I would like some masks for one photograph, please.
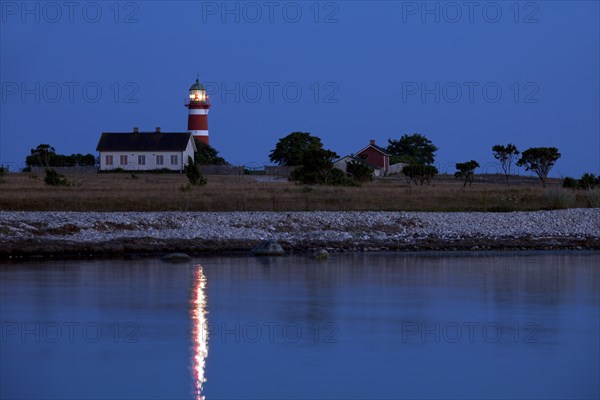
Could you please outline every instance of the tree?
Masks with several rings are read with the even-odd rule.
[[[310,135],[310,133],[302,132],[294,132],[280,139],[273,150],[270,152],[269,157],[270,161],[280,165],[291,166],[297,166],[302,165],[306,152],[321,149],[323,148],[320,138]]]
[[[438,149],[432,142],[423,135],[416,133],[411,135],[404,135],[398,140],[389,139],[387,150],[392,156],[391,163],[403,162],[409,164],[417,164],[430,165],[434,163],[435,153]]]
[[[524,151],[517,163],[518,166],[524,166],[526,170],[535,172],[538,176],[543,187],[546,187],[546,180],[549,172],[561,155],[556,147],[538,147],[536,148],[530,148]]]
[[[195,145],[196,143],[197,150],[194,155],[195,162],[201,165],[229,165],[223,157],[218,156],[218,151],[210,145],[196,139]]]
[[[500,163],[506,178],[507,184],[509,187],[509,177],[511,170],[511,166],[518,154],[520,153],[514,144],[510,143],[505,146],[501,145],[494,145],[492,148],[493,153],[495,158],[499,160]]]
[[[199,165],[192,159],[189,155],[187,163],[184,167],[184,172],[189,181],[190,185],[205,185],[207,182],[206,178],[202,174],[200,170]]]
[[[346,166],[346,172],[349,177],[359,182],[364,182],[372,180],[374,170],[368,165],[363,162],[355,161],[350,161]]]
[[[472,161],[461,163],[456,163],[456,167],[457,171],[455,173],[455,179],[464,178],[464,183],[463,187],[466,187],[467,183],[471,186],[473,180],[474,174],[474,170],[480,166],[476,160],[470,160]]]
[[[54,147],[53,147],[48,144],[39,144],[35,149],[31,149],[31,155],[35,157],[39,160],[40,165],[48,167],[50,166],[50,158],[55,155],[55,151]]]
[[[62,167],[85,166],[96,166],[96,159],[94,155],[90,154],[75,154],[67,155],[57,154],[54,148],[47,144],[41,144],[36,149],[32,149],[30,155],[26,157],[26,163],[28,167],[36,166],[49,168],[50,167]]]
[[[428,184],[438,172],[437,168],[433,166],[429,165],[415,164],[404,166],[402,171],[409,181],[411,181],[416,184],[420,184],[422,187],[425,182]]]
[[[300,166],[292,172],[290,179],[305,184],[326,184],[329,172],[333,169],[333,160],[339,156],[336,153],[332,151],[320,148],[314,148],[304,152],[303,156],[300,162]]]

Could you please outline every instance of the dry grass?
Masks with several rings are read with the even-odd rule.
[[[431,186],[416,187],[408,184],[401,178],[387,178],[368,183],[360,187],[307,187],[284,181],[272,182],[258,182],[251,176],[208,176],[208,185],[187,191],[180,190],[187,182],[185,176],[176,174],[136,174],[134,179],[130,174],[85,174],[67,177],[74,185],[70,187],[50,187],[44,184],[43,177],[22,173],[5,176],[0,184],[0,210],[43,211],[259,211],[361,210],[482,211],[501,211],[534,210],[553,208],[548,202],[545,190],[533,178],[518,178],[509,189],[500,176],[479,176],[471,188],[462,189],[462,183],[446,176],[437,177]],[[572,207],[586,207],[588,202],[584,193],[577,193]],[[554,180],[548,185],[556,189],[560,186],[560,180]]]

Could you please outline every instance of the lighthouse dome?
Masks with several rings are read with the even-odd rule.
[[[189,90],[205,90],[204,86],[200,83],[198,79],[196,79],[195,83],[191,86]]]

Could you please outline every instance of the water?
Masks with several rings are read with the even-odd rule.
[[[443,398],[599,398],[600,253],[517,253],[455,257],[427,255],[364,254],[335,255],[321,264],[306,257],[272,258],[202,258],[186,264],[167,264],[155,259],[91,261],[47,261],[0,264],[0,317],[1,321],[0,398],[22,399],[120,399],[265,398],[280,399],[315,398],[356,399]]]

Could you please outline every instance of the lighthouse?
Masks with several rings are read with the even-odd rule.
[[[186,100],[185,105],[189,110],[187,131],[190,131],[195,139],[209,145],[208,120],[208,114],[210,107],[210,102],[204,86],[196,79],[195,83],[189,88],[189,100]]]

